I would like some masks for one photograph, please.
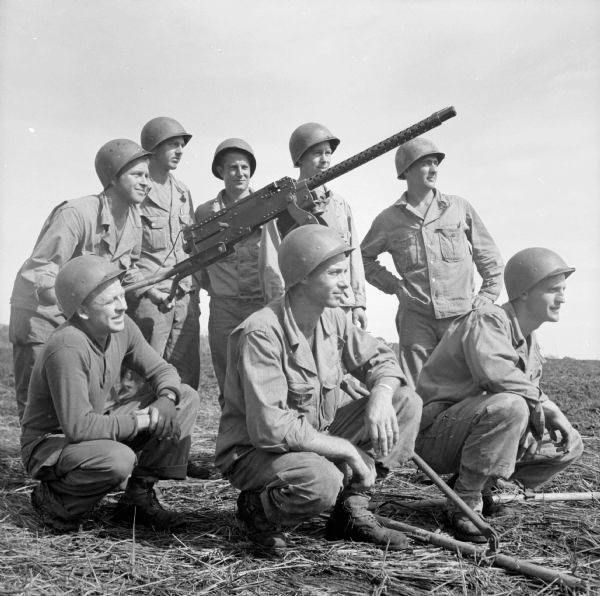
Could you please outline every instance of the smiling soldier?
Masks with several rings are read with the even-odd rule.
[[[247,528],[251,540],[264,547],[278,549],[285,548],[284,530],[334,507],[326,527],[328,538],[370,542],[392,548],[405,548],[408,542],[403,534],[381,527],[369,509],[369,490],[376,480],[375,461],[382,471],[411,456],[421,413],[421,401],[407,383],[390,348],[351,322],[341,307],[347,287],[347,256],[352,250],[333,229],[318,225],[305,225],[290,232],[280,244],[279,263],[286,288],[284,297],[270,303],[238,326],[230,336],[223,408],[216,445],[216,464],[234,487],[240,489],[237,514]],[[340,385],[345,369],[366,385],[368,396],[343,405]]]
[[[96,155],[95,168],[104,189],[102,193],[64,202],[55,208],[43,226],[31,256],[24,264],[17,275],[11,299],[9,334],[13,347],[16,395],[19,419],[23,416],[31,372],[36,359],[53,330],[65,320],[58,306],[54,289],[56,276],[60,268],[70,260],[83,254],[95,254],[117,264],[124,271],[128,272],[123,282],[130,283],[143,278],[136,266],[141,250],[141,223],[137,207],[144,199],[149,189],[148,166],[149,153],[132,140],[116,139],[104,144]]]
[[[557,322],[564,299],[566,278],[576,270],[567,266],[560,256],[546,248],[527,248],[515,254],[507,263],[504,275],[509,302],[501,307],[489,304],[455,319],[422,370],[417,389],[424,402],[423,416],[416,450],[438,473],[458,473],[454,491],[476,511],[486,513],[492,510],[484,504],[497,478],[516,480],[529,489],[539,486],[578,459],[583,450],[581,437],[555,403],[548,398],[539,387],[542,370],[542,360],[534,332],[545,322]],[[467,517],[448,503],[449,520],[459,539],[483,542],[488,541]]]
[[[84,255],[69,261],[58,273],[55,292],[66,321],[52,333],[37,360],[32,373],[28,399],[22,422],[21,448],[24,466],[32,477],[41,481],[32,491],[32,503],[46,525],[58,531],[74,531],[96,503],[106,494],[128,480],[126,490],[118,504],[115,517],[120,520],[139,523],[160,530],[168,530],[185,522],[180,514],[163,509],[153,489],[157,479],[184,479],[190,446],[190,433],[195,421],[199,403],[198,394],[180,381],[175,369],[169,365],[147,344],[138,328],[126,314],[125,294],[120,282],[122,271],[117,265],[95,255]],[[138,395],[107,410],[111,389],[118,381],[122,364],[142,375],[150,383],[148,394]]]
[[[455,317],[475,308],[495,302],[501,290],[502,261],[498,248],[473,207],[461,197],[442,194],[436,188],[438,166],[445,157],[430,140],[419,137],[399,146],[395,160],[398,178],[407,181],[407,190],[396,203],[378,215],[361,244],[366,280],[380,290],[398,296],[399,306],[396,322],[399,335],[401,364],[412,385],[416,385],[421,368]],[[401,280],[377,261],[377,257],[384,252],[390,253]],[[478,293],[473,297],[473,264],[483,280]]]

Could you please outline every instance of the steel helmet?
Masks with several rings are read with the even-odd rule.
[[[144,149],[151,152],[161,143],[168,139],[176,137],[183,137],[185,146],[193,136],[186,132],[182,125],[174,119],[169,117],[157,117],[146,123],[142,129],[141,134],[141,144]]]
[[[227,150],[235,150],[246,154],[250,163],[250,175],[252,176],[256,168],[256,160],[251,146],[244,140],[237,138],[230,138],[220,143],[216,148],[212,164],[212,172],[215,177],[222,179],[222,176],[218,173],[217,168],[220,164],[221,157]]]
[[[95,163],[96,172],[102,184],[104,189],[108,188],[126,166],[139,159],[151,156],[151,153],[145,150],[133,141],[126,139],[114,139],[104,144],[96,154]]]
[[[436,145],[428,139],[422,137],[418,137],[401,145],[398,149],[395,156],[395,162],[398,179],[405,179],[404,172],[414,163],[421,158],[428,155],[435,155],[440,163],[444,159],[445,154],[439,151]]]
[[[563,274],[567,277],[574,272],[575,268],[569,267],[558,254],[548,249],[539,247],[525,248],[518,252],[509,259],[504,270],[504,279],[509,301],[516,299],[542,281],[553,276]]]
[[[114,263],[96,255],[83,255],[73,259],[65,264],[60,270],[56,278],[55,291],[58,303],[66,318],[70,319],[85,300],[97,287],[120,276],[126,272]]]
[[[317,224],[307,224],[293,230],[285,236],[278,250],[278,263],[287,290],[297,284],[320,265],[329,259],[341,254],[348,254],[354,249],[346,244],[341,238],[338,233],[328,227]]]
[[[326,141],[330,141],[331,151],[334,152],[340,143],[340,139],[334,136],[325,126],[314,122],[310,122],[301,125],[295,129],[290,138],[289,143],[289,148],[294,167],[299,167],[299,163],[300,159],[307,149],[319,143]]]

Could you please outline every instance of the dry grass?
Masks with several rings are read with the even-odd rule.
[[[188,512],[191,524],[178,534],[160,534],[114,525],[108,520],[118,494],[109,494],[77,534],[55,535],[42,527],[28,502],[33,483],[24,474],[19,460],[17,423],[10,376],[0,377],[0,594],[80,595],[137,594],[170,595],[211,594],[359,594],[480,594],[484,595],[569,593],[562,588],[463,558],[443,549],[415,544],[411,551],[396,553],[360,544],[325,541],[322,518],[302,525],[289,534],[290,547],[284,557],[265,556],[247,541],[234,516],[236,493],[216,472],[209,481],[161,482],[163,497],[168,506]],[[502,552],[578,576],[589,582],[589,594],[600,593],[600,504],[599,503],[523,504],[511,506],[491,520],[500,535]],[[600,426],[598,396],[600,364],[561,360],[549,362],[548,391],[557,397],[584,434],[587,451],[582,461],[550,485],[547,490],[600,490],[600,439],[593,436]],[[444,532],[440,511],[413,511],[397,503],[402,499],[440,496],[412,466],[403,467],[381,484],[377,493],[379,512],[418,527]],[[193,457],[211,461],[218,416],[214,378],[211,372],[203,376],[202,394],[205,406],[195,429]],[[2,360],[8,355],[2,345]]]

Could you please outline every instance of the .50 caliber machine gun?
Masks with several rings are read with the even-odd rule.
[[[165,272],[144,279],[126,287],[127,292],[152,285],[169,278],[173,277],[172,296],[180,279],[211,264],[232,252],[235,245],[265,223],[286,213],[299,225],[318,222],[310,212],[313,202],[311,191],[416,137],[438,126],[456,115],[455,107],[447,107],[394,135],[310,178],[298,181],[285,177],[262,188],[232,205],[209,216],[183,230],[184,248],[191,256]]]

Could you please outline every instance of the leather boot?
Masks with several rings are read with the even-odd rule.
[[[35,486],[31,494],[31,501],[32,505],[39,515],[43,523],[57,533],[64,533],[78,530],[81,523],[80,519],[74,517],[67,512],[57,496],[53,492],[47,483],[42,481],[39,485]]]
[[[160,502],[155,491],[154,482],[132,478],[128,483],[125,491],[117,504],[113,517],[114,521],[122,521],[130,523],[135,519],[135,523],[160,531],[167,531],[185,524],[185,517],[180,513],[166,510]]]
[[[393,549],[405,549],[409,547],[408,539],[402,532],[385,527],[380,524],[373,513],[368,508],[370,497],[363,492],[343,490],[326,524],[326,539],[331,540],[347,539],[358,542],[367,542]]]
[[[253,491],[241,491],[237,501],[237,518],[242,521],[246,527],[249,539],[256,544],[267,549],[280,550],[286,548],[286,542],[281,527],[267,519],[260,497],[260,493]]]

